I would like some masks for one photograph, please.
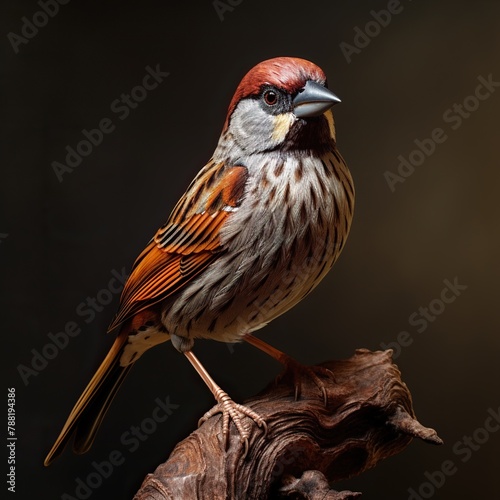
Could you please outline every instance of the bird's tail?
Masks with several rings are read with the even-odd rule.
[[[44,461],[45,466],[50,465],[54,459],[60,455],[73,434],[75,435],[73,447],[74,452],[80,454],[87,452],[90,448],[100,425],[115,395],[133,364],[122,367],[119,361],[128,337],[127,329],[123,328],[115,341],[106,357],[96,372],[73,408],[56,441]]]

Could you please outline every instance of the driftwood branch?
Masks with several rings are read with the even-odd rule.
[[[347,491],[339,492],[330,489],[329,484],[358,474],[374,466],[381,460],[401,452],[415,436],[431,444],[442,444],[434,429],[425,428],[415,419],[410,392],[401,379],[399,370],[391,358],[392,351],[376,352],[360,349],[348,360],[326,362],[321,365],[331,371],[332,376],[322,377],[329,399],[325,406],[320,389],[307,374],[301,380],[301,398],[295,402],[292,378],[286,373],[262,392],[244,403],[266,419],[268,427],[267,437],[256,425],[249,441],[249,450],[246,458],[235,427],[231,425],[230,443],[227,452],[222,444],[220,415],[215,415],[175,447],[168,460],[145,478],[134,500],[197,499],[263,499],[272,498],[317,499],[326,500],[356,498],[361,494]]]

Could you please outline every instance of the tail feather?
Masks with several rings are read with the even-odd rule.
[[[120,366],[119,361],[128,337],[127,329],[122,329],[104,360],[94,375],[72,410],[57,439],[44,461],[44,465],[48,466],[61,454],[71,437],[75,434],[75,439],[73,448],[76,453],[85,453],[91,447],[98,429],[115,395],[133,364],[124,367]]]
[[[132,364],[125,367],[121,367],[116,360],[112,368],[103,385],[99,387],[98,392],[93,396],[91,401],[79,417],[75,430],[75,437],[73,445],[73,451],[78,454],[86,453],[90,448],[93,442],[104,417],[107,412],[112,401],[130,369],[133,365]]]

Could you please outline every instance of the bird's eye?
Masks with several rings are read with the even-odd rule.
[[[275,105],[278,101],[278,95],[275,91],[271,90],[269,90],[264,93],[264,99],[266,103],[270,106],[271,106]]]

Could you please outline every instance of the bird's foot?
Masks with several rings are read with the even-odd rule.
[[[227,451],[229,440],[229,428],[230,420],[233,421],[239,433],[240,441],[244,447],[244,458],[248,452],[249,444],[248,439],[252,430],[243,419],[247,416],[254,421],[257,425],[263,429],[265,436],[267,433],[267,425],[263,418],[250,408],[234,402],[227,393],[219,389],[215,396],[218,403],[203,416],[199,421],[199,426],[217,413],[222,413],[222,435],[224,444]]]
[[[326,387],[320,376],[330,379],[334,379],[333,373],[325,367],[319,366],[307,366],[301,364],[288,355],[249,333],[243,339],[272,357],[285,366],[285,370],[276,380],[277,383],[286,378],[291,378],[293,384],[295,389],[295,400],[299,399],[301,395],[303,381],[305,376],[311,379],[321,391],[325,407],[328,402]]]
[[[319,366],[310,366],[304,365],[292,358],[287,356],[286,359],[282,361],[285,366],[285,370],[277,379],[278,382],[285,378],[291,377],[294,388],[294,397],[296,401],[301,397],[303,381],[305,376],[311,379],[321,392],[323,401],[326,407],[328,401],[328,397],[325,384],[321,377],[328,378],[334,378],[333,372],[325,367]]]

